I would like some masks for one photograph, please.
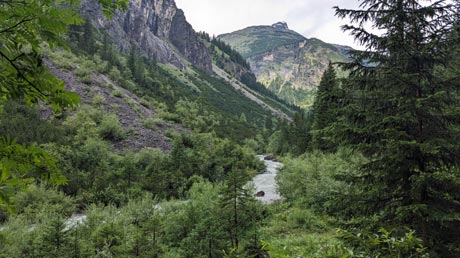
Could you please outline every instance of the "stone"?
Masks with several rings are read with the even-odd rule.
[[[258,197],[264,197],[265,196],[265,192],[264,191],[260,191],[256,193],[255,196]]]
[[[265,160],[275,161],[276,159],[275,155],[273,154],[268,154],[264,157],[264,161]]]

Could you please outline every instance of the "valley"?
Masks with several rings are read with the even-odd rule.
[[[102,258],[125,257],[184,258],[279,258],[302,257],[322,258],[403,257],[426,258],[460,257],[460,247],[460,137],[459,83],[460,65],[460,5],[455,1],[422,2],[415,0],[360,0],[354,9],[329,6],[329,2],[307,0],[299,2],[221,2],[219,10],[210,11],[211,2],[186,0],[208,25],[242,27],[232,32],[211,36],[209,32],[196,30],[188,19],[189,11],[180,9],[174,0],[86,0],[12,1],[0,1],[0,258],[23,257]],[[341,27],[363,47],[357,50],[340,42],[329,43],[292,30],[286,21],[260,26],[249,22],[261,12],[275,21],[283,17],[295,22],[316,19],[306,31],[328,33],[333,24],[331,10],[333,17],[349,24]],[[236,10],[239,15],[225,21],[221,12],[232,13]],[[313,9],[322,16],[303,17]],[[368,26],[386,32],[377,35]]]

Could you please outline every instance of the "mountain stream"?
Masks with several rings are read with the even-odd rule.
[[[252,181],[254,183],[256,191],[256,198],[264,203],[269,204],[281,199],[281,197],[277,191],[276,183],[275,178],[279,168],[280,168],[284,165],[279,162],[271,160],[264,160],[268,155],[258,155],[258,158],[265,163],[266,167],[267,167],[265,172],[254,177]],[[263,192],[263,196],[258,196],[257,193],[260,193]]]

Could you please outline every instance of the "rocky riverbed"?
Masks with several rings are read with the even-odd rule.
[[[265,172],[254,177],[252,181],[255,186],[256,193],[260,193],[263,192],[263,196],[256,196],[257,199],[263,202],[268,204],[281,199],[281,197],[277,191],[277,187],[275,179],[277,173],[279,168],[283,167],[283,164],[274,160],[266,160],[267,155],[258,155],[258,158],[264,162],[267,168]]]

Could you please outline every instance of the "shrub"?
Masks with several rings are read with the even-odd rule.
[[[93,105],[98,106],[100,106],[106,104],[106,100],[102,95],[98,94],[96,94],[93,98],[93,102],[92,100]]]
[[[150,100],[148,100],[145,98],[141,98],[140,100],[140,104],[145,107],[148,108],[150,108],[150,104],[151,105],[149,101]]]
[[[110,115],[103,117],[103,118],[98,128],[98,132],[100,136],[104,139],[114,141],[118,141],[123,139],[127,136],[119,121],[115,115]]]
[[[123,92],[122,94],[121,90],[117,89],[115,89],[111,92],[111,96],[113,97],[122,98],[123,96]]]
[[[117,67],[112,67],[112,68],[109,73],[109,77],[115,82],[119,82],[122,78],[121,74]]]
[[[161,112],[159,116],[161,119],[172,122],[176,123],[180,123],[181,121],[181,119],[178,114],[167,112]]]
[[[80,79],[82,78],[89,77],[90,74],[96,70],[96,64],[90,60],[84,60],[77,68],[75,72],[75,73]]]
[[[307,207],[311,207],[320,212],[325,212],[340,211],[344,206],[343,199],[345,195],[352,191],[351,187],[344,182],[335,179],[345,173],[353,173],[357,170],[359,165],[363,163],[364,159],[359,155],[355,154],[351,151],[344,149],[335,154],[325,154],[317,152],[304,154],[298,158],[286,160],[285,165],[277,176],[279,191],[289,202],[296,203],[300,203]]]
[[[71,215],[76,209],[75,205],[75,201],[70,197],[59,191],[54,189],[47,189],[43,186],[32,185],[25,191],[19,192],[15,198],[16,208],[16,212],[20,214],[22,213],[26,213],[32,216],[40,212],[55,212],[62,215],[67,216]]]
[[[149,129],[153,129],[157,126],[161,126],[159,125],[163,124],[163,120],[159,118],[148,118],[143,121],[143,126]]]

